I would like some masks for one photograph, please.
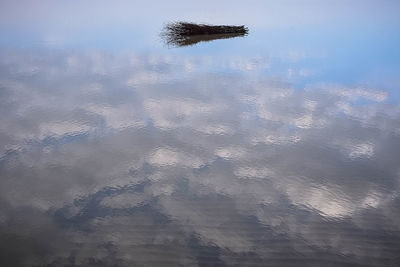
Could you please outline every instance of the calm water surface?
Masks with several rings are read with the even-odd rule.
[[[112,4],[101,1],[3,1],[0,5],[0,203],[0,266],[400,266],[400,25],[398,1],[326,1],[286,2],[251,1],[247,4],[233,1],[187,3],[182,1],[143,3],[121,1]],[[185,47],[170,47],[159,37],[164,22],[182,19],[199,22],[248,25],[249,36],[203,42]]]

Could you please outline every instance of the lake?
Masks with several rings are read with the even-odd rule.
[[[278,1],[162,1],[7,1],[0,4],[0,266],[400,266],[400,15],[400,3],[396,1]],[[168,43],[161,34],[166,24],[175,21],[236,25],[246,25],[250,32],[243,36],[206,37],[192,40],[183,46]]]

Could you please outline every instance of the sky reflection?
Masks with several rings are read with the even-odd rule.
[[[32,52],[2,54],[0,69],[1,104],[0,141],[1,149],[0,224],[2,260],[8,265],[64,265],[71,261],[77,266],[118,264],[125,267],[134,264],[166,265],[200,265],[208,263],[226,265],[290,265],[294,262],[310,263],[310,258],[317,265],[327,262],[394,266],[398,263],[399,241],[399,185],[400,111],[398,105],[388,104],[388,91],[359,87],[316,85],[296,90],[290,82],[255,71],[250,76],[245,59],[226,61],[198,56],[179,57],[173,54],[156,55],[137,53],[121,55],[98,51]],[[232,71],[214,72],[209,69],[225,67]]]

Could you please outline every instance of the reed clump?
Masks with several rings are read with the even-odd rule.
[[[166,30],[172,34],[181,35],[187,35],[187,36],[191,35],[214,34],[231,34],[235,33],[246,34],[248,33],[248,28],[243,25],[239,26],[217,25],[199,24],[184,22],[173,22],[175,23],[170,23],[166,25]]]
[[[244,36],[248,34],[248,28],[243,25],[239,26],[219,25],[198,24],[194,23],[184,22],[173,22],[165,25],[161,35],[168,45],[179,46],[193,45],[193,44],[204,41],[210,41],[218,39],[223,39]]]

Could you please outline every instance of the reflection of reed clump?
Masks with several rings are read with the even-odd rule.
[[[248,33],[248,28],[243,25],[241,26],[214,25],[198,24],[183,22],[177,22],[173,23],[170,23],[165,26],[163,32],[161,34],[165,41],[168,45],[177,46],[183,46],[192,45],[202,41],[210,41],[218,39],[223,39],[244,36]]]

